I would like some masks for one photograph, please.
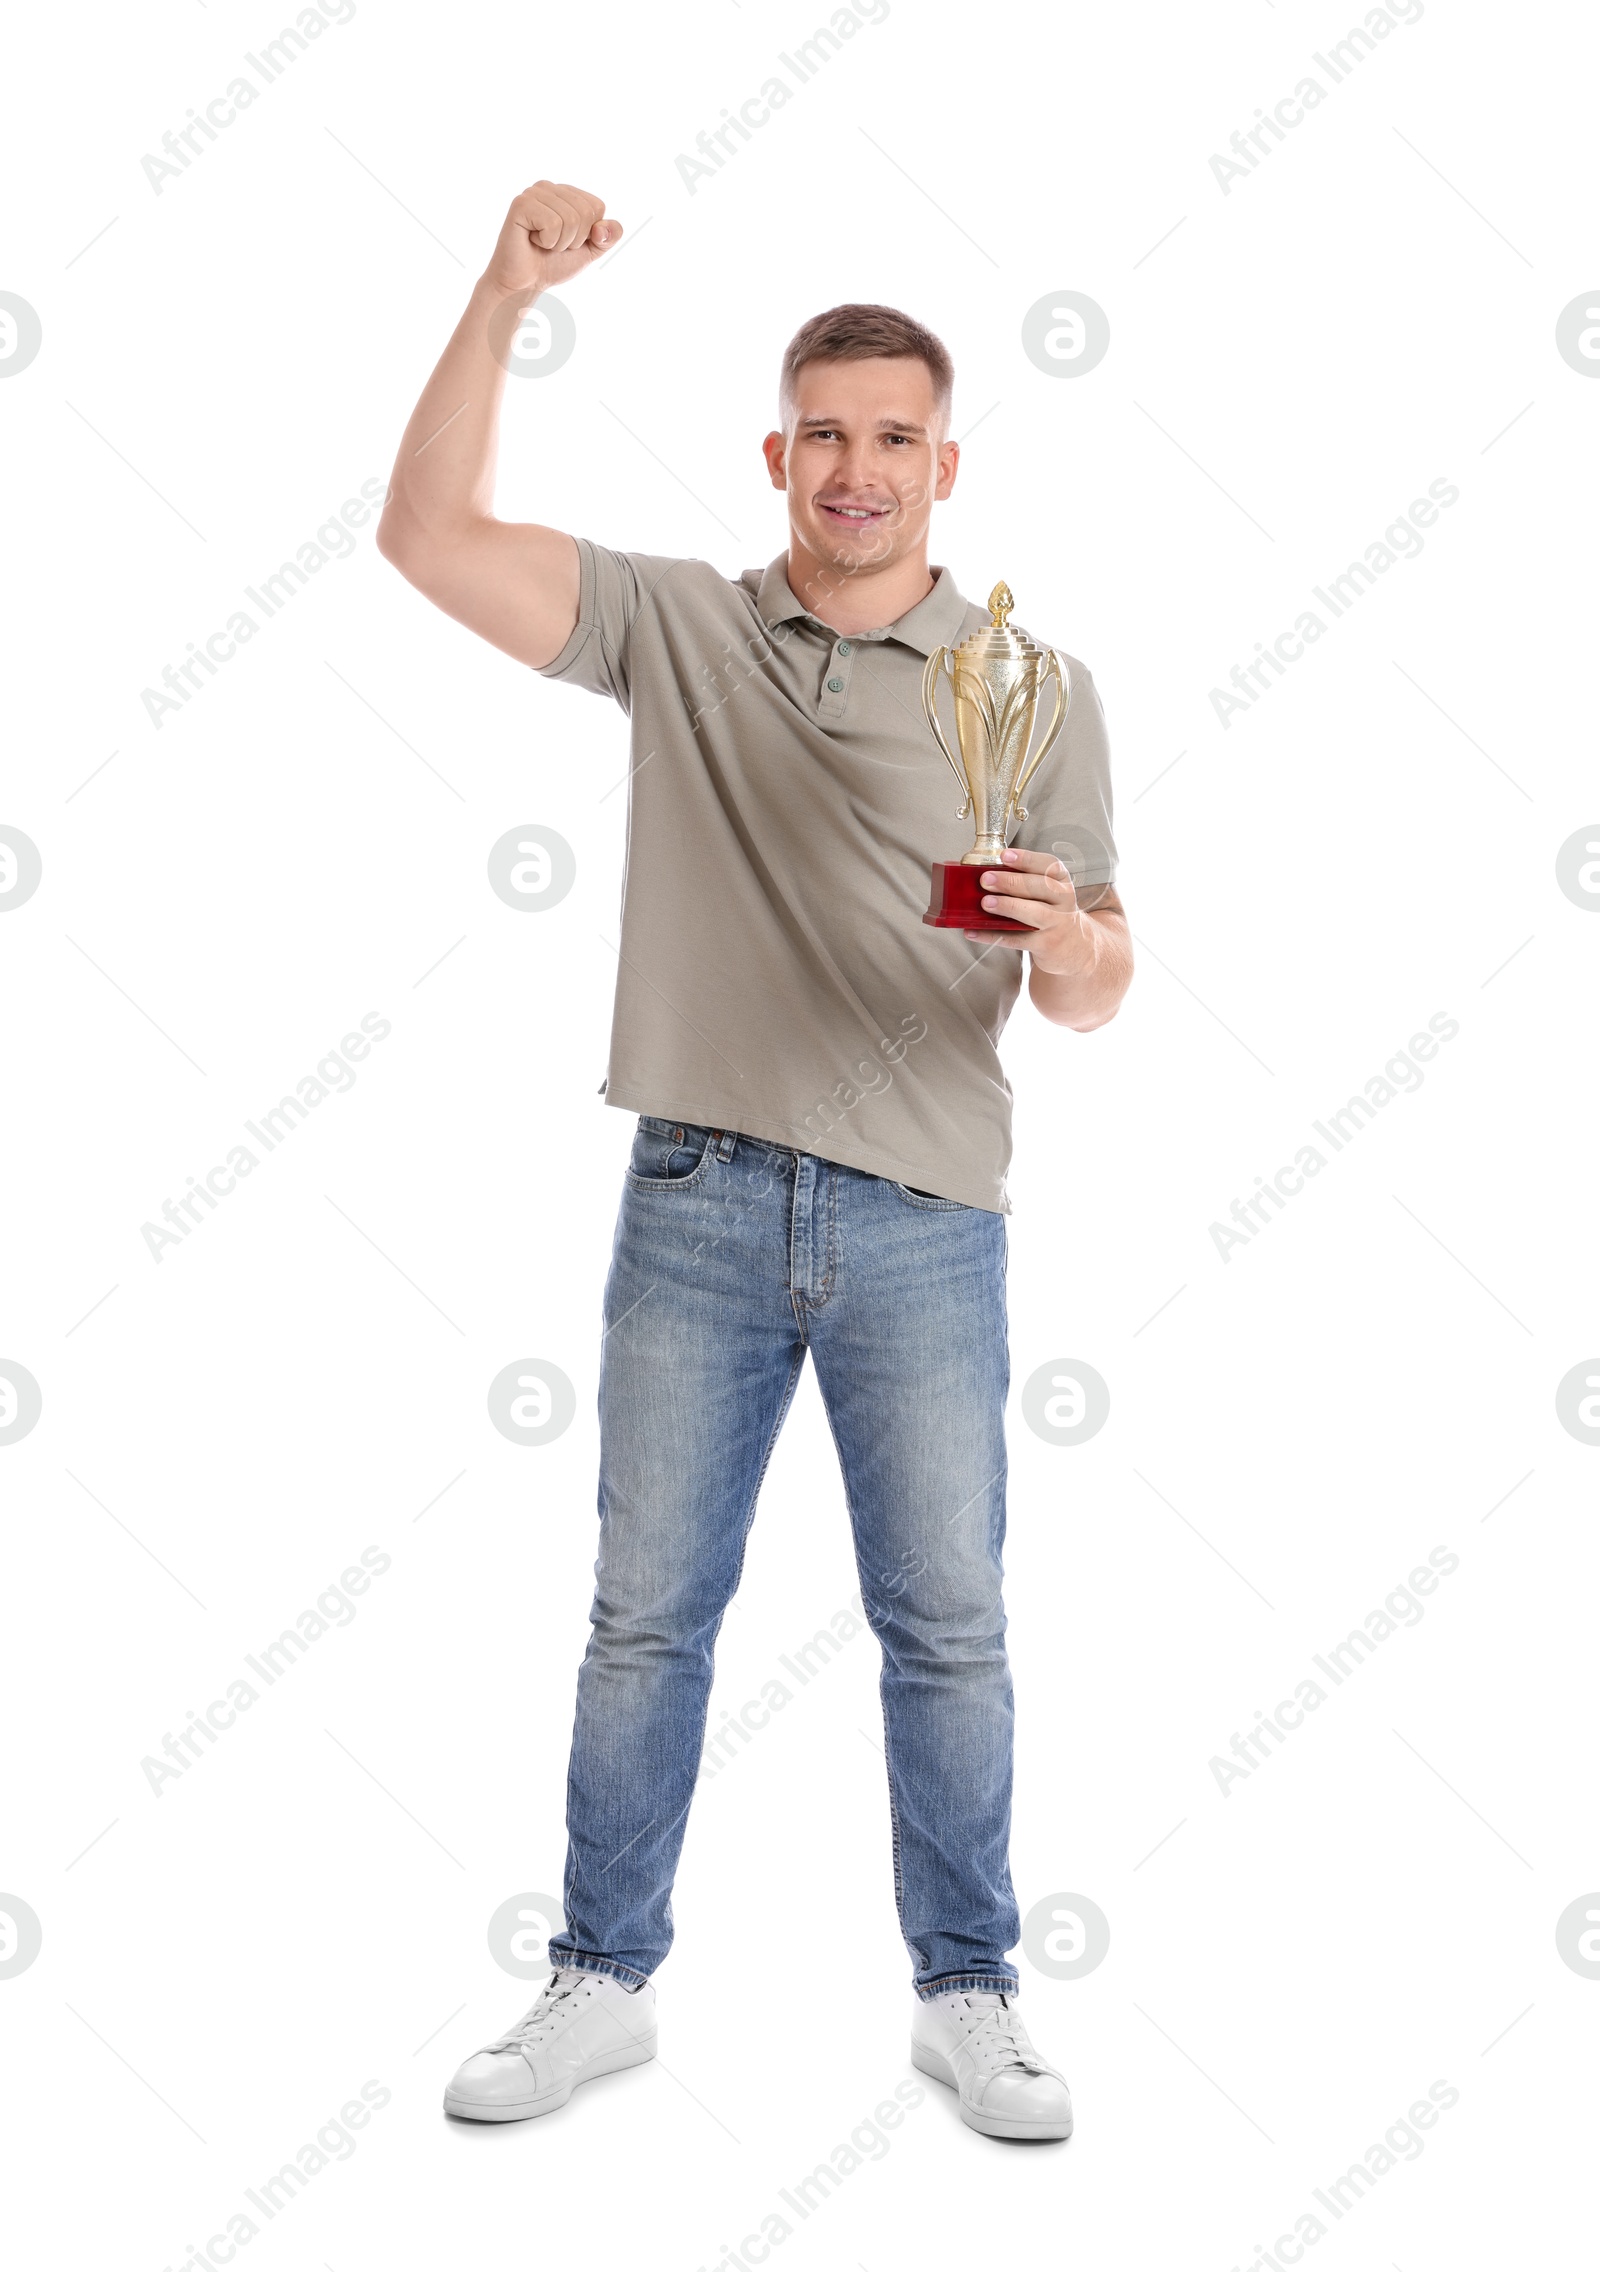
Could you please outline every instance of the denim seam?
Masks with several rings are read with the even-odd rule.
[[[820,1291],[815,1297],[814,1306],[819,1307],[826,1303],[834,1290],[837,1267],[837,1196],[840,1180],[831,1163],[825,1163],[823,1173],[827,1188],[824,1228],[824,1269]]]
[[[884,1734],[884,1752],[890,1820],[895,1904],[903,1942],[920,1967],[921,1954],[909,1936],[904,1910],[904,1886],[901,1859],[900,1821],[887,1705],[888,1651],[884,1638],[866,1603],[867,1587],[861,1559],[860,1538],[849,1471],[827,1396],[823,1395],[824,1412],[843,1480],[858,1577],[862,1579],[862,1599],[868,1623],[879,1643],[881,1665],[879,1687],[880,1713]],[[1013,1970],[1005,1975],[960,1974],[938,1977],[947,1989],[951,1986],[1014,1989],[1018,1983]],[[1003,1540],[1006,1470],[1008,1463],[1003,1458],[1000,1479],[1001,1532]],[[1000,1611],[1000,1629],[1002,1652],[1007,1624],[1002,1603]],[[1003,1415],[1005,1393],[1001,1391],[1002,1450],[1004,1454]],[[1008,1781],[1007,1800],[1008,1829],[1011,1793]],[[1002,1559],[997,1543],[994,1558],[998,1567]],[[1009,1865],[1006,1870],[1007,1890],[1011,1891]],[[1014,1694],[1008,1679],[1008,1694]],[[919,1997],[926,1992],[918,1988]]]
[[[982,1992],[1017,1993],[1021,1986],[1015,1970],[1004,1973],[968,1972],[937,1975],[929,1982],[914,1990],[921,2001],[930,2001],[942,1994],[957,1992]]]
[[[912,1954],[921,1954],[911,1950],[904,1911],[904,1889],[899,1812],[886,1699],[884,1689],[887,1668],[885,1663],[880,1671],[880,1715],[884,1737],[884,1751],[891,1831],[892,1864],[895,1904],[903,1941]]]
[[[761,1487],[793,1395],[806,1356],[803,1343],[792,1358],[789,1374],[768,1439],[747,1507],[740,1544],[740,1555],[727,1601],[730,1605],[740,1585]],[[726,1614],[726,1604],[711,1635],[713,1652]],[[704,1747],[704,1722],[702,1722],[701,1741]],[[692,1808],[694,1792],[691,1788],[690,1804]],[[710,1698],[707,1693],[707,1718]]]
[[[748,1505],[744,1522],[739,1560],[729,1598],[730,1604],[741,1582],[749,1535],[752,1529],[761,1487],[793,1395],[805,1357],[804,1346],[796,1350],[792,1360],[788,1379],[769,1436]],[[719,1635],[722,1621],[719,1616],[717,1629]]]
[[[553,1968],[558,1969],[574,1969],[633,1983],[642,1986],[647,1983],[648,1976],[631,1967],[612,1960],[595,1957],[583,1952],[573,1952],[564,1956]]]
[[[843,1481],[857,1573],[861,1583],[861,1596],[868,1625],[878,1642],[880,1653],[879,1695],[891,1836],[892,1869],[895,1904],[903,1941],[910,1953],[916,1955],[906,1931],[900,1821],[885,1688],[888,1670],[887,1652],[881,1631],[867,1604],[867,1579],[862,1564],[860,1536],[848,1464],[834,1422],[828,1399],[823,1395],[824,1412]]]
[[[837,1195],[840,1181],[833,1164],[817,1158],[819,1177],[813,1194],[810,1245],[814,1252],[819,1209],[822,1216],[824,1267],[819,1289],[814,1293],[801,1293],[793,1287],[793,1238],[791,1213],[791,1302],[804,1335],[807,1323],[806,1313],[821,1309],[834,1291],[837,1272]]]
[[[788,1217],[786,1237],[786,1264],[788,1297],[803,1344],[808,1345],[807,1297],[796,1284],[796,1221],[800,1192],[801,1156],[797,1152],[794,1184],[788,1196]],[[815,1188],[813,1188],[812,1203],[813,1212],[815,1205]]]

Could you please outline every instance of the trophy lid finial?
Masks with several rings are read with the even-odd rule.
[[[1013,595],[1003,579],[995,585],[990,594],[987,603],[991,612],[992,628],[1005,628],[1007,618],[1014,605]]]

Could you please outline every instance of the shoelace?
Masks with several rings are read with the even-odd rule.
[[[1037,2074],[1051,2071],[1031,2045],[1019,2014],[1005,2002],[979,2006],[968,1998],[966,2012],[955,2015],[964,2048],[972,2056],[981,2073],[988,2074],[1003,2066],[1016,2066]]]
[[[533,2008],[498,2040],[484,2047],[486,2051],[495,2052],[536,2048],[538,2039],[554,2033],[570,2014],[570,2000],[576,1996],[580,1983],[577,1978],[552,1975]]]

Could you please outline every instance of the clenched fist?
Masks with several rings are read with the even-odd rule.
[[[569,185],[540,180],[523,191],[512,202],[484,277],[493,290],[506,297],[540,292],[562,282],[584,269],[621,238],[622,224],[604,217],[604,200]]]

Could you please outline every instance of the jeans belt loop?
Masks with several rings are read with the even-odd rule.
[[[737,1140],[736,1132],[730,1131],[713,1132],[719,1136],[716,1149],[718,1160],[724,1164],[731,1160]]]

